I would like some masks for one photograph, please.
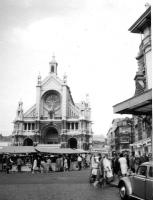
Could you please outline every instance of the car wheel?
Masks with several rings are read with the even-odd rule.
[[[121,184],[119,188],[119,193],[122,200],[127,200],[128,198],[127,192],[127,188],[126,188],[125,184]]]

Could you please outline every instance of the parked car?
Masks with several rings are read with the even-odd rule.
[[[131,197],[132,197],[143,200],[153,200],[153,161],[149,161],[151,162],[146,162],[140,165],[138,168],[136,173],[128,176],[124,177],[121,178],[118,185],[119,189],[119,193],[122,200],[126,200]]]

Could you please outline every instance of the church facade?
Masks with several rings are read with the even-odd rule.
[[[91,110],[88,99],[87,97],[85,101],[81,101],[79,104],[74,103],[69,86],[67,84],[67,78],[65,75],[62,80],[58,77],[57,72],[58,63],[56,61],[54,55],[52,60],[49,64],[50,71],[48,76],[43,80],[41,80],[41,76],[39,74],[36,89],[36,102],[30,109],[23,113],[23,102],[19,102],[17,110],[16,117],[14,121],[14,129],[12,135],[14,145],[31,146],[41,144],[47,144],[55,146],[59,146],[63,148],[77,148],[87,150],[91,148],[92,144],[92,134]]]

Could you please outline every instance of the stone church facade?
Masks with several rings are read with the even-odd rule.
[[[62,81],[57,75],[57,70],[58,64],[53,56],[52,60],[49,64],[50,71],[48,76],[43,80],[41,80],[41,76],[39,74],[36,89],[36,102],[30,109],[23,113],[23,102],[19,102],[17,110],[16,117],[14,121],[14,128],[12,136],[14,145],[20,145],[29,146],[41,144],[49,144],[55,146],[59,146],[65,148],[77,148],[87,150],[91,148],[92,142],[92,124],[90,116],[91,114],[91,109],[89,103],[88,98],[80,103],[76,104],[73,100],[69,86],[67,84],[67,78],[68,77],[64,76]]]

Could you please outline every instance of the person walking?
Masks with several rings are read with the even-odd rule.
[[[118,175],[120,168],[120,166],[118,160],[119,159],[116,153],[113,154],[112,163],[113,175],[116,176]]]
[[[68,169],[68,161],[66,155],[64,158],[64,171],[67,171]]]
[[[78,162],[78,170],[80,171],[82,168],[82,158],[79,153],[77,160]]]
[[[9,174],[10,170],[10,160],[9,156],[6,156],[5,162],[6,164],[5,169],[7,174]]]
[[[135,152],[132,152],[129,160],[129,167],[132,172],[135,173]]]
[[[102,154],[98,154],[98,159],[97,172],[96,179],[94,183],[93,182],[94,187],[97,187],[98,183],[101,187],[104,183],[104,170],[103,159],[101,155]]]
[[[113,175],[112,168],[111,160],[107,158],[109,157],[108,156],[106,153],[103,159],[104,174],[104,178],[106,181],[106,183],[110,183],[113,179]]]
[[[17,160],[17,166],[18,172],[21,172],[21,167],[23,163],[22,159],[20,158],[22,157],[18,157]]]
[[[121,173],[122,176],[126,176],[128,171],[127,159],[123,156],[123,153],[121,153],[120,156],[119,161]]]
[[[37,158],[35,156],[33,163],[32,171],[33,175],[37,170],[38,172],[37,162]]]

